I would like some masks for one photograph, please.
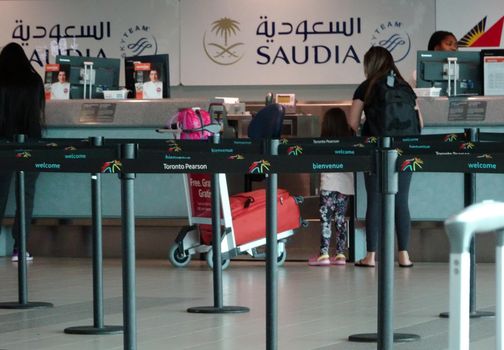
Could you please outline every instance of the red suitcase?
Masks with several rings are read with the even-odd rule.
[[[260,239],[264,238],[266,234],[266,193],[265,189],[260,189],[254,191],[241,193],[230,196],[230,204],[232,215],[232,221],[236,244],[238,246]],[[299,228],[301,224],[300,212],[298,204],[295,198],[286,190],[278,188],[277,193],[277,233]],[[200,225],[201,240],[203,244],[210,245],[212,234],[210,225]]]

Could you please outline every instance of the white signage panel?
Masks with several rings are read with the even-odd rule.
[[[179,0],[152,0],[148,1],[114,0],[101,1],[85,0],[48,0],[46,1],[1,1],[0,22],[0,46],[12,41],[21,44],[35,67],[42,75],[45,64],[54,63],[56,55],[72,55],[96,57],[117,58],[129,56],[161,54],[169,53],[171,86],[179,84]]]
[[[344,0],[301,0],[279,1],[257,0],[252,1],[236,0],[183,0],[181,6],[181,83],[187,85],[327,84],[356,84],[364,79],[362,64],[365,52],[373,45],[384,46],[391,51],[400,69],[407,78],[416,67],[416,51],[425,49],[430,35],[435,29],[435,0],[364,0],[360,1]]]

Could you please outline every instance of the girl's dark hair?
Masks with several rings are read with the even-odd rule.
[[[347,121],[345,113],[341,108],[331,108],[325,112],[322,122],[321,129],[321,137],[349,137],[354,135],[354,133]]]
[[[391,53],[385,48],[378,46],[374,46],[367,51],[364,57],[364,69],[368,84],[367,88],[365,92],[364,100],[365,106],[372,102],[374,87],[379,80],[384,79],[392,70],[398,83],[406,83],[395,64]]]
[[[31,65],[22,47],[16,43],[9,43],[2,50],[0,54],[0,99],[0,137],[11,137],[16,134],[24,134],[30,137],[40,137],[45,124],[45,106],[44,87],[41,78]]]
[[[428,43],[428,50],[431,51],[435,50],[435,47],[440,44],[445,38],[449,36],[453,36],[455,39],[455,35],[453,33],[446,31],[435,31],[431,36]]]

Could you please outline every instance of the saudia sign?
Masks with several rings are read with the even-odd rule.
[[[359,64],[360,60],[353,45],[341,45],[337,44],[329,46],[321,44],[311,45],[307,44],[310,38],[325,36],[331,36],[332,38],[343,37],[348,37],[361,34],[361,17],[356,18],[352,17],[347,20],[339,21],[312,21],[304,20],[294,23],[286,21],[270,21],[267,16],[261,16],[259,25],[256,30],[256,35],[264,39],[266,44],[258,47],[256,51],[258,57],[257,63],[261,65],[276,64],[301,64],[312,63],[317,64],[336,63],[344,63],[348,60],[353,60]],[[291,42],[301,42],[297,45],[293,44],[282,46],[282,38],[288,36]]]
[[[307,45],[307,40],[316,36],[328,35],[350,37],[361,33],[361,17],[351,18],[347,21],[318,21],[312,22],[305,20],[295,23],[284,21],[270,21],[266,15],[259,17],[260,21],[255,31],[257,37],[265,41],[265,45],[260,45],[255,49],[256,63],[260,65],[291,64],[296,64],[300,65],[310,63],[318,64],[335,63],[344,63],[350,59],[360,64],[360,59],[355,49],[351,44],[343,46],[337,44],[331,46],[318,44],[314,45]],[[211,30],[203,35],[203,45],[206,56],[215,63],[221,65],[230,65],[238,62],[245,55],[245,43],[239,39],[241,30],[239,21],[227,17],[214,21],[211,25]],[[292,45],[292,38],[297,38],[301,41],[301,45]],[[290,44],[282,45],[282,39],[288,35]]]
[[[345,20],[335,21],[316,21],[302,20],[298,22],[281,21],[272,21],[265,15],[259,17],[260,21],[255,30],[255,36],[265,43],[254,48],[255,57],[257,65],[271,65],[338,64],[350,61],[361,64],[361,57],[353,44],[347,44],[348,40],[338,40],[339,38],[348,39],[362,34],[363,21],[362,17],[351,17]],[[246,45],[243,39],[244,35],[239,20],[223,17],[211,23],[210,30],[205,32],[203,36],[203,46],[206,56],[213,62],[219,65],[233,65],[242,59],[246,52]],[[370,46],[381,46],[387,48],[393,55],[396,62],[400,62],[407,57],[411,49],[411,39],[402,22],[397,20],[390,20],[381,24],[373,31],[370,41]],[[314,39],[319,42],[328,40],[316,40],[330,37],[333,44],[329,45],[319,43],[309,45],[310,39]]]

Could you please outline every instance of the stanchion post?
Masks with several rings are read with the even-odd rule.
[[[211,190],[212,216],[212,248],[213,254],[212,259],[213,265],[212,269],[213,277],[213,288],[214,306],[203,306],[191,307],[187,309],[187,312],[192,313],[205,313],[214,314],[231,313],[241,313],[250,312],[249,308],[240,306],[224,306],[223,303],[222,266],[221,241],[221,207],[219,174],[217,173],[212,174]],[[220,140],[220,135],[216,132],[213,136],[213,143],[218,144]]]
[[[20,304],[27,304],[28,300],[27,264],[26,253],[26,217],[25,194],[25,175],[24,171],[16,171],[16,185],[17,189],[16,194],[16,199],[18,215],[19,233],[18,240],[19,248],[17,253],[18,255],[18,298]],[[17,135],[23,137],[16,140],[19,143],[25,143],[24,135]]]
[[[266,229],[266,350],[276,350],[278,347],[278,263],[277,220],[277,197],[278,175],[274,173],[267,174]],[[270,140],[269,151],[270,155],[278,155],[279,140]]]
[[[395,195],[398,190],[398,175],[395,169],[395,165],[397,158],[397,151],[389,150],[390,144],[390,138],[383,138],[383,148],[380,152],[381,174],[379,178],[381,181],[380,185],[382,197],[382,220],[381,239],[379,239],[380,259],[378,267],[378,349],[392,349],[394,340],[393,335],[393,303],[394,249],[394,217]]]
[[[360,342],[377,342],[377,349],[382,350],[392,350],[394,342],[400,343],[417,341],[421,338],[415,334],[393,333],[393,316],[394,312],[393,303],[394,267],[394,230],[395,195],[398,191],[398,174],[396,170],[397,155],[397,151],[390,149],[391,145],[391,141],[390,137],[383,137],[381,140],[381,147],[378,151],[377,171],[382,199],[382,220],[381,235],[378,241],[380,255],[378,267],[378,330],[377,334],[373,333],[358,334],[349,336],[349,341]]]
[[[121,173],[121,199],[122,235],[122,253],[123,287],[123,325],[124,329],[123,344],[125,350],[135,350],[137,346],[136,335],[136,301],[135,284],[136,280],[135,275],[135,224],[134,201],[134,185],[135,173]],[[125,160],[135,159],[136,144],[123,144],[121,147],[121,158]]]
[[[92,252],[93,274],[93,326],[78,326],[65,328],[64,332],[68,334],[116,334],[122,332],[122,326],[104,326],[104,319],[103,290],[103,259],[102,236],[102,214],[101,177],[101,173],[93,173],[91,176],[91,201],[92,223]],[[103,145],[103,137],[91,137],[89,140],[92,146],[99,147]]]
[[[15,183],[16,189],[16,209],[18,217],[19,232],[18,239],[18,284],[18,302],[12,302],[0,303],[0,309],[22,309],[39,308],[52,307],[54,304],[43,302],[28,302],[27,262],[26,253],[27,249],[26,236],[27,229],[26,216],[25,193],[25,172],[22,170],[16,172],[16,179]],[[21,144],[26,143],[26,138],[24,134],[15,135],[15,142]]]
[[[91,205],[92,203],[93,239],[93,300],[94,328],[103,328],[104,324],[103,297],[103,259],[102,236],[102,210],[101,203],[101,173],[95,173],[91,175],[91,186],[92,192]],[[103,141],[103,137],[95,137],[91,139],[94,146],[101,146]]]

